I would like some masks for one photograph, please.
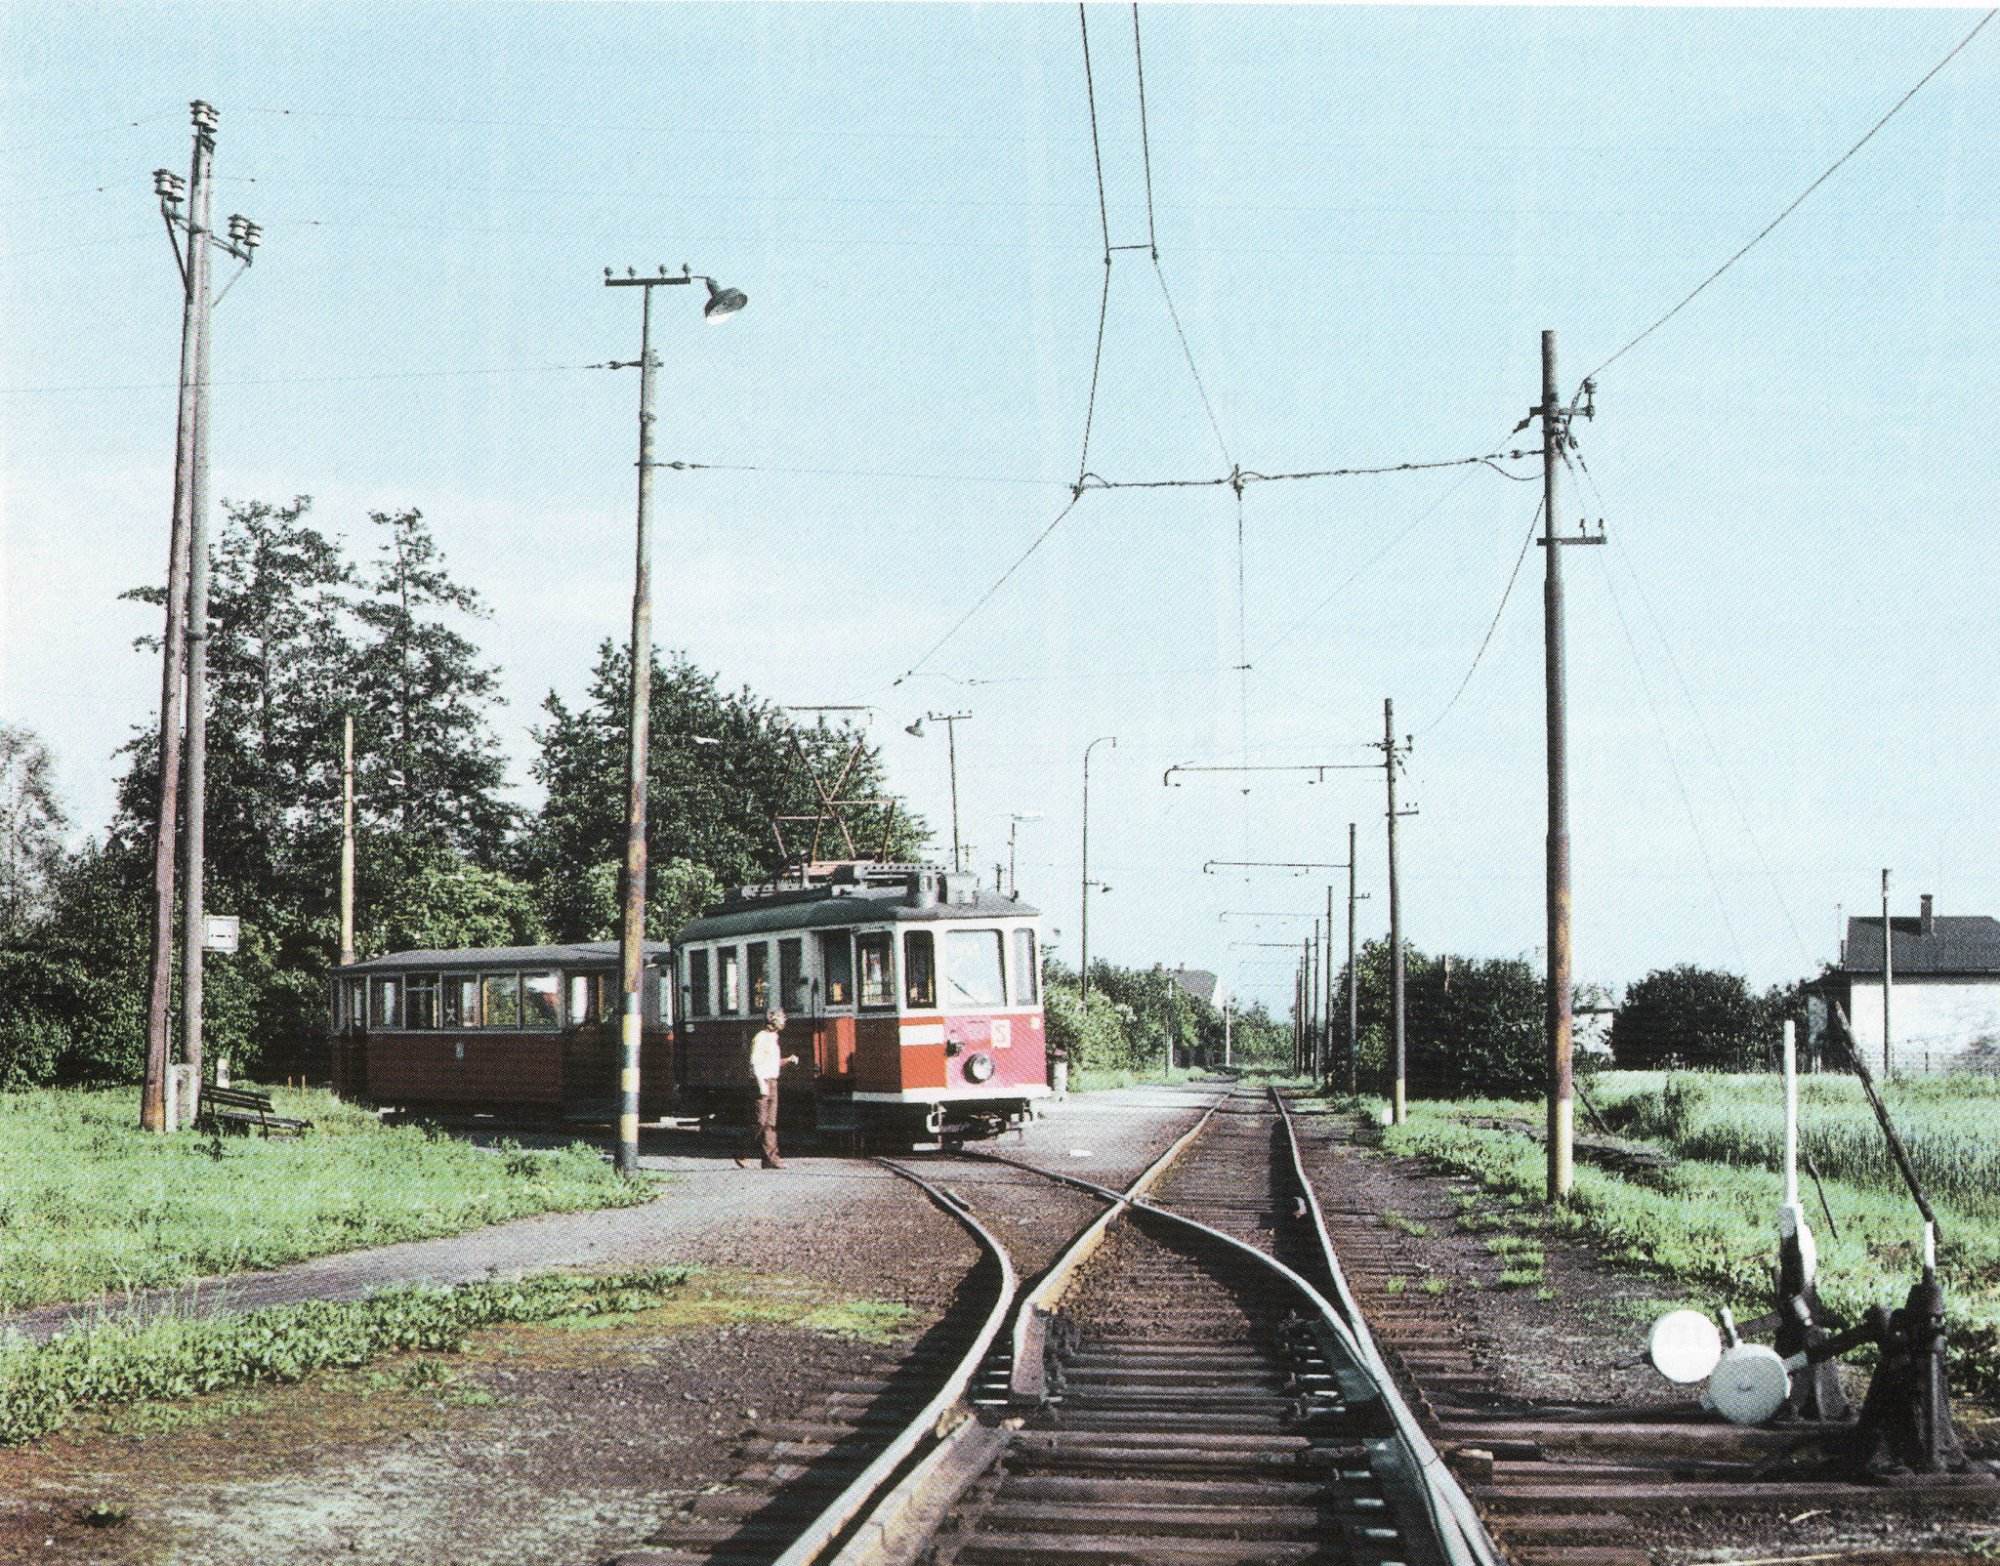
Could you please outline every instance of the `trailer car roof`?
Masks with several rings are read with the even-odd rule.
[[[349,974],[398,969],[422,969],[588,967],[615,966],[620,958],[618,941],[593,941],[525,946],[411,950],[372,957],[335,969]],[[651,940],[643,943],[644,956],[649,960],[670,955],[670,944]]]

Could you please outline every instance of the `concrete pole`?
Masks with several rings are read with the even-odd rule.
[[[1572,982],[1570,849],[1567,802],[1565,657],[1560,543],[1558,537],[1558,474],[1566,428],[1558,400],[1555,332],[1542,332],[1542,397],[1540,409],[1544,447],[1545,671],[1548,818],[1546,848],[1547,975],[1546,980],[1546,1026],[1548,1069],[1547,1146],[1547,1195],[1550,1202],[1566,1199],[1573,1182]]]
[[[960,839],[958,793],[956,775],[955,718],[947,719],[948,747],[948,760],[952,817],[953,871],[962,870]]]
[[[147,1007],[147,1043],[140,1119],[144,1130],[166,1131],[166,1085],[174,926],[176,848],[180,797],[186,661],[186,606],[199,361],[199,319],[196,300],[206,300],[207,247],[190,236],[184,263],[184,311],[175,478],[165,613],[159,749],[159,810],[156,824]],[[206,103],[193,104],[194,131],[189,190],[190,215],[204,210],[214,149],[214,113]]]
[[[1385,698],[1385,766],[1387,801],[1387,846],[1389,913],[1391,956],[1391,1022],[1392,1124],[1402,1124],[1406,1118],[1406,1046],[1405,969],[1401,925],[1397,851],[1396,750],[1393,732],[1393,700]]]
[[[1347,1090],[1350,1095],[1358,1094],[1358,976],[1356,968],[1356,824],[1349,823],[1347,950]]]
[[[1885,1079],[1893,1072],[1893,1036],[1891,1015],[1893,983],[1892,929],[1890,909],[1890,871],[1885,867],[1882,872],[1882,912],[1883,934],[1882,972],[1883,980],[1883,1071]]]
[[[355,849],[354,826],[354,721],[351,713],[344,716],[342,842],[340,878],[340,963],[344,966],[355,962]]]

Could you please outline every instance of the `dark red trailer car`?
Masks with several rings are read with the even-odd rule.
[[[344,1097],[416,1112],[490,1113],[540,1119],[614,1120],[618,1104],[620,983],[618,943],[602,941],[538,946],[413,950],[374,957],[337,969],[332,982],[333,1085]],[[665,1114],[673,1092],[673,959],[667,943],[647,942],[642,987],[641,1114]]]

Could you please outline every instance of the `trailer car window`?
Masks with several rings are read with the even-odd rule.
[[[853,1004],[853,952],[850,934],[845,931],[820,934],[821,965],[824,977],[827,1005],[845,1006]]]
[[[768,943],[760,940],[747,946],[750,1008],[753,1014],[761,1014],[771,1007],[769,963],[770,952]]]
[[[377,978],[373,985],[373,1003],[370,1020],[373,1026],[388,1029],[395,1029],[401,1027],[400,996],[400,985],[398,980],[390,978]]]
[[[407,984],[406,1005],[407,1025],[410,1029],[433,1030],[438,1026],[438,1004],[439,980],[436,974],[410,975]]]
[[[552,972],[534,972],[521,975],[522,1026],[546,1030],[558,1026],[560,1018],[560,992],[558,976]]]
[[[1020,927],[1014,931],[1011,973],[1012,1000],[1015,1005],[1032,1005],[1038,1003],[1038,987],[1039,971],[1034,930]]]
[[[948,992],[956,1003],[970,1005],[1004,1005],[1006,1001],[1002,964],[1001,932],[997,930],[951,930],[946,933],[946,969]]]
[[[688,952],[688,984],[690,992],[689,1015],[699,1017],[710,1016],[710,955],[708,949],[703,948]]]
[[[445,1028],[477,1028],[480,1024],[478,981],[473,975],[446,975],[442,980],[440,1000],[440,1025]]]
[[[890,932],[874,932],[855,936],[855,949],[859,972],[859,1004],[865,1008],[892,1009],[896,1006],[893,936]]]
[[[927,930],[910,930],[904,936],[905,984],[905,1003],[907,1007],[928,1009],[936,1007],[935,962],[933,934]]]
[[[510,973],[484,975],[481,980],[481,1007],[484,1027],[492,1028],[518,1028],[521,1016],[519,975]]]

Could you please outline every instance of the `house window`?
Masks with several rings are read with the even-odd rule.
[[[951,930],[946,933],[947,991],[954,1005],[975,1006],[1005,1005],[1006,998],[1003,980],[1001,931],[996,930]]]
[[[853,950],[851,938],[847,931],[822,934],[819,938],[821,965],[824,976],[826,1002],[832,1006],[853,1005]]]
[[[432,1030],[438,1027],[439,978],[436,974],[411,975],[408,981],[406,998],[407,1026],[412,1029]]]
[[[519,1028],[521,1019],[520,975],[510,973],[484,975],[481,980],[481,1009],[484,1026],[490,1028]]]
[[[859,1003],[863,1008],[894,1009],[896,1004],[893,934],[885,931],[858,935],[855,939],[856,960],[859,970]]]
[[[934,938],[929,930],[910,930],[904,936],[905,1005],[909,1008],[931,1009],[936,1005]]]
[[[480,1026],[478,979],[471,975],[445,975],[441,982],[440,995],[440,1026],[447,1028],[476,1028]]]
[[[1032,1005],[1038,1002],[1039,963],[1037,959],[1035,932],[1029,928],[1018,928],[1013,933],[1013,946],[1010,978],[1013,1004],[1018,1005]]]
[[[401,1027],[400,992],[400,981],[392,978],[379,978],[373,981],[370,1020],[372,1026],[387,1029],[396,1029]]]
[[[780,980],[779,987],[780,1004],[789,1010],[804,1014],[811,1010],[810,998],[803,975],[803,940],[799,938],[782,939],[778,944]]]
[[[741,947],[718,948],[717,999],[717,1011],[723,1014],[736,1014],[741,1012],[743,999],[741,961]]]
[[[760,1015],[771,1007],[769,960],[770,950],[768,942],[758,941],[747,947],[750,1008],[753,1013]]]
[[[690,999],[689,1012],[691,1016],[704,1017],[710,1015],[710,955],[707,948],[689,951],[687,959]]]
[[[550,1029],[558,1027],[560,1022],[560,989],[558,976],[552,972],[525,973],[521,977],[521,999],[522,1025],[529,1028]]]

